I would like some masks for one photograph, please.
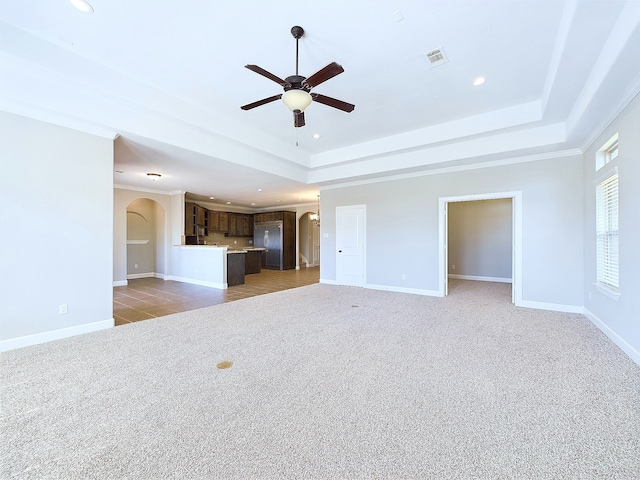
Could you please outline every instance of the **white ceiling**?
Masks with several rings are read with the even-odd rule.
[[[575,153],[587,147],[593,137],[640,89],[640,0],[325,0],[315,3],[253,0],[239,2],[130,0],[89,0],[96,12],[81,14],[65,0],[0,0],[0,109],[115,139],[114,184],[163,192],[188,191],[240,206],[259,208],[315,202],[319,187],[325,184],[474,163],[538,157],[553,152]],[[306,32],[300,43],[299,73],[307,77],[334,60],[346,71],[312,90],[357,105],[350,114],[314,102],[306,111],[306,127],[294,129],[292,115],[279,100],[246,112],[239,106],[283,92],[279,85],[243,67],[254,63],[282,78],[295,73],[295,42],[289,30],[299,24]],[[449,62],[433,68],[424,53],[442,47]],[[153,184],[145,177],[148,172],[161,173],[162,180]],[[475,88],[473,80],[484,75],[486,83]]]

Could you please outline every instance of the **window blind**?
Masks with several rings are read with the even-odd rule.
[[[618,174],[615,173],[597,185],[596,190],[596,225],[597,247],[597,282],[613,290],[617,291],[619,287],[619,260],[618,237]]]

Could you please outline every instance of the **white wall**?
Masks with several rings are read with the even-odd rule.
[[[338,186],[322,188],[321,233],[321,281],[334,282],[336,278],[335,259],[335,209],[339,206],[367,204],[366,244],[366,284],[431,293],[438,291],[438,256],[440,247],[438,237],[438,199],[442,197],[522,191],[523,229],[523,300],[530,305],[569,307],[574,310],[583,306],[583,180],[582,156],[571,156],[489,168],[414,177],[342,187]]]
[[[113,139],[103,138],[0,111],[0,156],[4,170],[0,178],[0,275],[2,279],[2,301],[0,305],[0,349],[9,349],[112,326],[113,158]],[[59,305],[67,304],[68,314],[59,314]]]
[[[585,305],[588,315],[620,346],[640,365],[640,96],[635,99],[592,145],[584,155],[585,251],[585,273],[583,282]],[[597,150],[617,132],[619,136],[619,156],[601,170],[609,170],[617,165],[619,176],[619,233],[620,295],[617,301],[600,292],[596,287],[595,192],[594,180],[601,175],[603,171],[595,172],[595,155]]]

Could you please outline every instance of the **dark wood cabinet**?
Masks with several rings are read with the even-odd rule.
[[[283,270],[294,269],[296,265],[296,213],[294,212],[284,211],[286,212],[275,212],[281,215],[281,219],[283,223]]]
[[[219,211],[209,210],[208,213],[208,230],[212,232],[220,232],[224,233],[228,232],[228,213]]]
[[[208,220],[207,209],[191,202],[185,202],[185,236],[192,236],[198,234],[197,227],[204,227],[204,234],[208,236],[208,228],[209,224]]]
[[[184,232],[186,236],[192,236],[197,234],[196,228],[197,215],[195,209],[196,205],[192,203],[185,203],[185,232]]]
[[[219,220],[218,231],[220,232],[227,233],[229,228],[229,216],[228,212],[218,212],[219,214]]]
[[[253,237],[253,215],[236,213],[228,213],[228,237]]]
[[[197,235],[197,226],[204,227],[206,236],[211,232],[215,232],[224,233],[231,237],[253,237],[253,232],[254,214],[246,214],[209,210],[192,202],[185,202],[185,235],[190,236]]]
[[[283,221],[285,213],[293,213],[291,212],[278,211],[280,212],[269,212],[257,214],[254,214],[253,219],[255,223],[262,222]]]
[[[208,213],[208,222],[209,230],[213,232],[214,231],[218,231],[219,225],[219,212],[211,210],[209,210]]]
[[[237,232],[237,221],[238,215],[234,213],[230,213],[229,216],[229,227],[228,232],[230,237],[235,237],[239,236]]]
[[[245,274],[252,274],[261,273],[262,255],[262,251],[258,250],[248,250],[245,256]]]
[[[245,253],[227,253],[227,284],[229,287],[246,283],[245,282]]]

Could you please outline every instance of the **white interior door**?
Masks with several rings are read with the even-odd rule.
[[[361,286],[365,284],[365,219],[366,207],[363,205],[354,206],[336,207],[336,279],[337,283],[345,285]]]

